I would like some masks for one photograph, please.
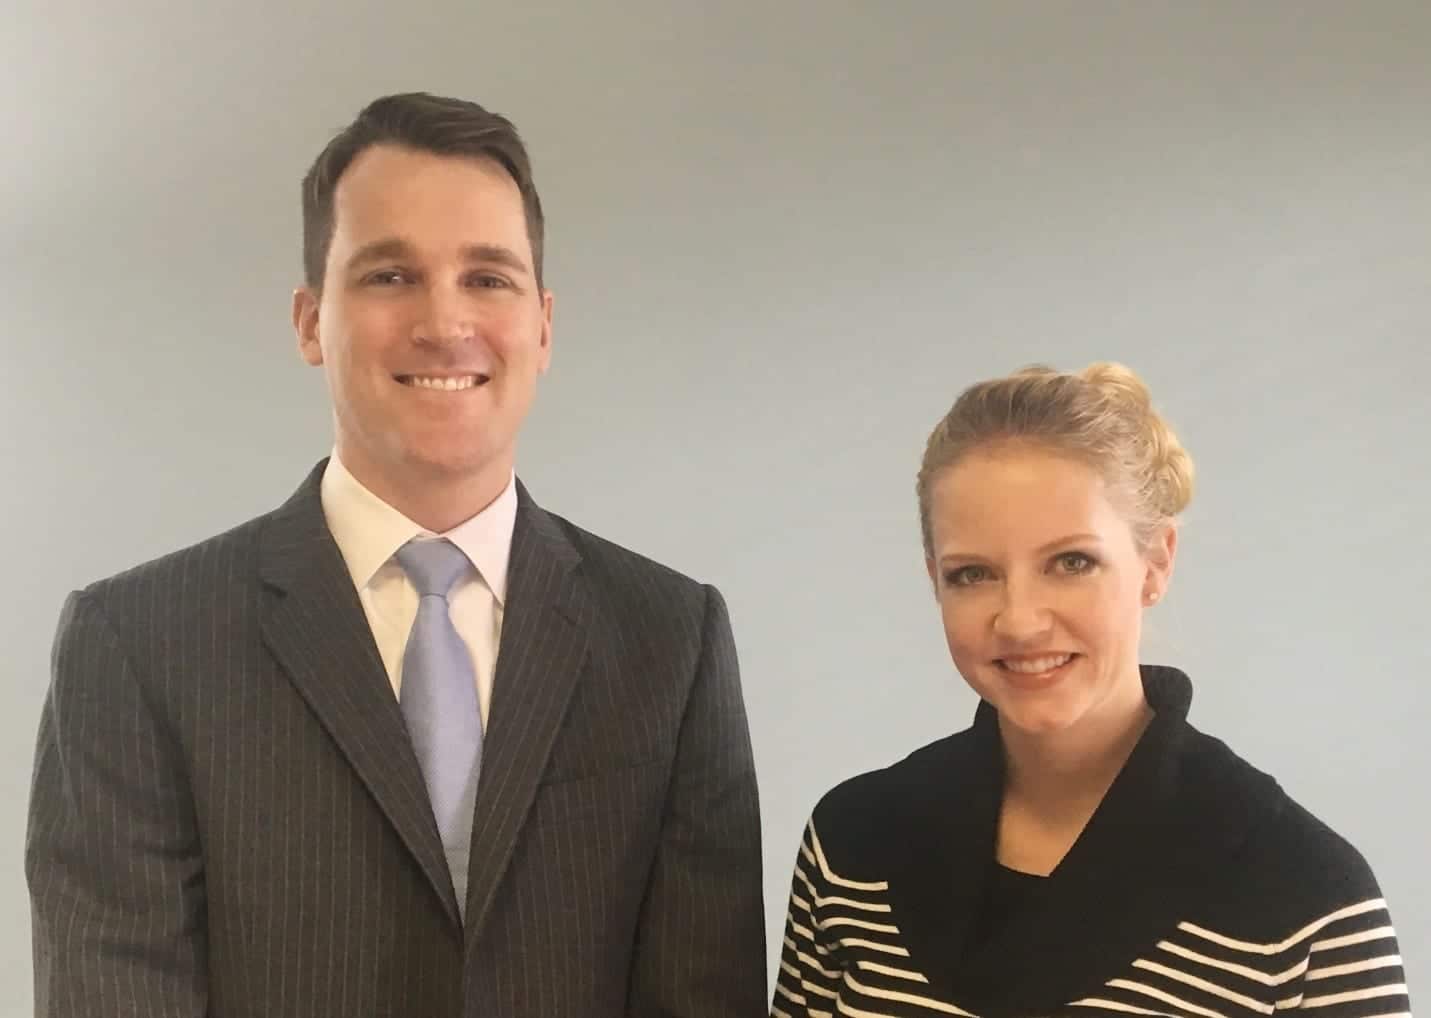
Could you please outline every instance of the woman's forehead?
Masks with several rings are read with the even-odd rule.
[[[942,473],[932,488],[931,521],[937,542],[942,537],[964,544],[996,542],[1002,545],[1027,545],[1033,549],[1075,534],[1110,535],[1128,526],[1111,499],[1105,480],[1086,462],[1038,449],[1005,450],[972,453]]]

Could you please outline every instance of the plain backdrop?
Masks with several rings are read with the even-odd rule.
[[[0,522],[7,540],[0,726],[0,1015],[30,1012],[30,932],[21,858],[34,739],[58,608],[67,590],[236,523],[280,503],[331,443],[322,375],[300,364],[288,324],[289,294],[299,275],[299,178],[325,140],[376,94],[417,88],[473,98],[516,119],[530,145],[549,218],[548,279],[556,294],[555,362],[524,435],[518,469],[539,501],[585,526],[721,587],[732,609],[761,778],[772,963],[799,834],[812,804],[828,786],[968,724],[975,700],[950,665],[920,556],[912,482],[925,435],[965,384],[1039,360],[1069,369],[1110,357],[1141,371],[1196,459],[1200,477],[1170,598],[1151,615],[1145,659],[1184,667],[1196,682],[1193,722],[1223,738],[1364,851],[1392,903],[1414,996],[1431,993],[1428,779],[1431,372],[1431,3],[1404,2],[854,2],[850,0],[492,3],[21,2],[8,4],[0,34],[0,344]]]

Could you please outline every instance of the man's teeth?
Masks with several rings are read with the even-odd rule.
[[[1025,674],[1039,674],[1050,671],[1067,663],[1072,658],[1072,654],[1065,654],[1018,661],[1003,659],[1002,664],[1009,670]]]
[[[477,376],[448,377],[409,376],[406,383],[414,387],[452,391],[458,391],[474,387],[478,380]]]

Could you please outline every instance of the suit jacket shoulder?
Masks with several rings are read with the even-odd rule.
[[[172,652],[193,636],[217,636],[215,616],[223,615],[230,621],[224,628],[231,632],[240,619],[256,611],[259,590],[257,548],[267,514],[248,521],[225,532],[91,582],[70,598],[75,603],[86,601],[106,623],[133,664],[137,664],[136,675],[143,682],[148,670],[142,666],[146,661]]]
[[[256,547],[265,522],[272,512],[249,520],[221,533],[168,552],[93,581],[86,585],[83,592],[104,603],[133,600],[137,593],[172,587],[175,595],[183,597],[185,581],[201,580],[208,583],[219,576],[229,580],[231,586],[252,580],[256,573]]]
[[[575,571],[586,590],[599,645],[605,645],[627,663],[628,669],[646,660],[658,673],[674,665],[681,671],[692,670],[705,640],[715,636],[724,639],[729,629],[725,603],[719,591],[648,557],[592,533],[551,512],[530,503],[530,511],[550,533],[558,534],[580,559]]]
[[[664,564],[578,526],[562,516],[545,509],[536,509],[561,533],[581,557],[584,570],[591,580],[604,588],[630,590],[648,600],[659,602],[698,603],[704,599],[704,584]]]

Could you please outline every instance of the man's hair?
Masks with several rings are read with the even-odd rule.
[[[439,155],[491,160],[501,166],[513,179],[521,194],[536,283],[542,286],[544,220],[526,149],[512,121],[469,101],[417,92],[391,95],[374,100],[322,150],[302,181],[303,257],[306,284],[316,292],[322,288],[327,257],[334,232],[334,196],[339,179],[356,157],[374,145],[389,144]]]

